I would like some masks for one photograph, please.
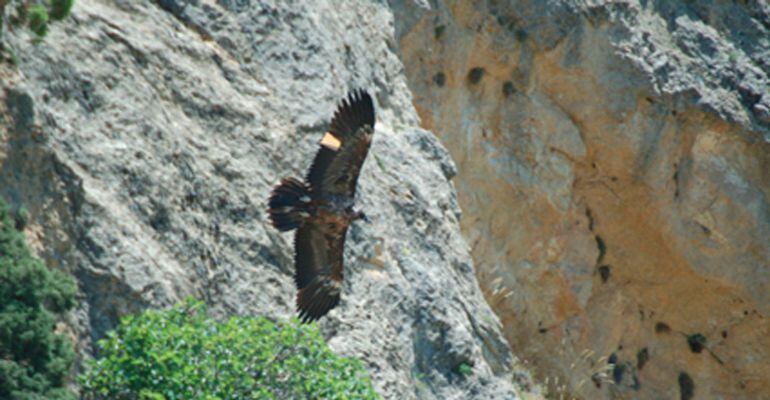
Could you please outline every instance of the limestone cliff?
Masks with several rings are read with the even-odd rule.
[[[393,2],[398,46],[423,127],[436,133],[455,159],[459,173],[455,179],[464,216],[462,222],[486,297],[500,317],[514,353],[533,365],[541,381],[548,382],[551,392],[587,398],[713,399],[770,399],[770,98],[770,7],[766,1],[495,1],[467,1]]]
[[[34,46],[22,30],[3,34],[19,55],[19,66],[0,65],[0,195],[32,212],[26,235],[50,266],[70,271],[79,281],[82,305],[67,324],[83,358],[92,352],[92,343],[126,313],[170,304],[189,294],[203,298],[220,314],[292,315],[291,238],[268,228],[263,204],[270,187],[283,175],[302,175],[337,101],[349,88],[366,87],[377,96],[378,134],[360,180],[359,202],[375,220],[350,231],[343,303],[320,324],[337,353],[362,358],[385,398],[515,398],[512,381],[528,382],[525,371],[512,374],[509,347],[534,369],[551,394],[587,398],[770,398],[770,63],[770,6],[764,1],[394,0],[388,1],[126,1],[78,0],[71,19],[51,27],[48,39]],[[471,377],[458,372],[462,363],[474,366]],[[473,274],[504,326],[485,303]]]
[[[302,176],[337,103],[351,88],[364,87],[375,95],[378,114],[377,134],[359,182],[359,204],[374,222],[354,225],[348,236],[343,301],[320,324],[334,351],[362,359],[382,396],[397,399],[424,398],[516,398],[512,373],[513,360],[498,320],[486,303],[476,281],[468,247],[459,229],[460,211],[451,179],[456,173],[455,164],[433,134],[420,129],[394,40],[393,15],[388,7],[377,2],[339,1],[128,1],[78,0],[70,18],[52,27],[46,39],[35,45],[23,30],[3,34],[19,58],[19,66],[0,65],[0,194],[16,207],[26,206],[32,216],[25,234],[50,267],[66,270],[78,279],[81,305],[67,323],[82,358],[91,355],[94,341],[115,325],[120,316],[147,308],[166,306],[192,294],[207,301],[218,315],[242,314],[287,317],[293,314],[291,235],[280,234],[269,226],[264,206],[271,186],[285,175]]]

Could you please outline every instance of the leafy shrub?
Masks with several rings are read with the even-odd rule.
[[[379,399],[358,360],[337,357],[326,346],[316,326],[299,324],[296,319],[291,322],[274,323],[265,318],[234,317],[224,322],[218,322],[207,316],[203,303],[188,300],[185,304],[163,311],[148,310],[138,316],[125,316],[119,326],[99,342],[101,358],[91,363],[89,370],[81,377],[84,398],[89,399],[308,399]]]
[[[59,21],[63,19],[69,15],[74,4],[74,0],[54,0],[50,2],[50,13],[51,19]]]
[[[462,362],[457,365],[456,369],[456,373],[460,375],[461,376],[465,377],[469,376],[473,374],[473,369],[472,365],[466,362]]]
[[[65,336],[55,333],[55,313],[63,313],[73,307],[76,287],[72,279],[60,271],[48,269],[40,260],[33,257],[27,246],[23,235],[15,229],[16,223],[4,201],[0,200],[0,399],[20,400],[37,399],[75,399],[74,395],[63,388],[65,378],[70,368],[74,355],[71,344]]]
[[[15,228],[19,231],[23,231],[27,225],[29,221],[30,217],[29,211],[24,207],[20,207],[16,212],[15,219],[14,217],[15,223]]]
[[[26,23],[30,30],[40,38],[44,37],[48,30],[48,25],[50,21],[58,21],[64,19],[69,15],[74,4],[74,0],[0,0],[0,38],[2,35],[2,25],[5,18],[6,14],[10,14],[8,21],[14,26],[22,25]],[[2,43],[0,43],[0,48],[2,47]]]
[[[33,4],[27,9],[27,13],[28,25],[31,31],[38,35],[40,38],[46,35],[48,29],[48,25],[49,17],[47,9],[43,6],[39,4]]]

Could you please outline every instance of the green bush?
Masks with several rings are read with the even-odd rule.
[[[52,0],[50,3],[50,13],[51,19],[56,20],[61,20],[69,15],[74,4],[74,0]]]
[[[47,9],[43,6],[39,4],[33,4],[27,9],[27,13],[28,25],[31,31],[40,37],[44,37],[47,34],[49,17]]]
[[[47,33],[48,29],[48,25],[50,21],[59,21],[65,18],[69,15],[74,4],[74,0],[0,0],[0,39],[2,36],[2,25],[6,15],[10,14],[7,19],[13,26],[18,26],[26,23],[29,29],[40,38],[44,37]],[[0,41],[0,50],[2,47],[2,42]]]
[[[265,318],[234,317],[224,322],[218,322],[207,316],[203,303],[191,301],[164,311],[148,310],[138,316],[125,316],[119,326],[99,342],[100,358],[92,363],[81,379],[84,399],[311,399],[379,399],[359,361],[336,356],[327,347],[316,326],[299,324],[296,319],[291,322],[274,323]]]
[[[23,235],[15,229],[16,222],[4,201],[0,200],[0,399],[18,400],[47,399],[75,399],[74,394],[62,388],[74,356],[72,345],[65,336],[55,332],[56,314],[65,312],[73,307],[76,287],[72,279],[60,271],[48,269],[40,260],[33,257],[27,246]]]
[[[26,227],[28,223],[30,218],[30,214],[28,210],[24,207],[20,207],[16,212],[15,219],[14,217],[15,223],[15,228],[19,231],[23,231]]]

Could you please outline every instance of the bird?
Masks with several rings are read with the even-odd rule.
[[[359,174],[366,158],[374,135],[375,119],[374,103],[368,92],[360,88],[350,92],[338,105],[328,130],[318,143],[319,147],[304,181],[293,177],[284,178],[272,189],[268,203],[268,212],[271,224],[281,232],[295,230],[294,243],[295,284],[297,289],[296,306],[302,323],[318,320],[339,304],[342,289],[344,248],[347,231],[352,222],[359,220],[369,221],[364,212],[353,208]]]

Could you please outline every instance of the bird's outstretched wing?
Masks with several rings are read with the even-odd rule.
[[[338,304],[342,285],[343,273],[343,251],[347,227],[341,232],[336,234],[326,231],[326,225],[313,221],[309,221],[297,230],[295,237],[295,282],[298,288],[297,299],[297,305],[300,316],[303,322],[315,320],[321,317]]]
[[[366,91],[360,90],[352,92],[338,107],[331,122],[330,129],[320,141],[320,146],[306,178],[306,183],[314,201],[331,206],[324,216],[317,214],[310,217],[299,227],[295,235],[295,281],[298,289],[297,306],[303,322],[315,320],[326,314],[339,303],[343,274],[343,253],[346,234],[350,221],[345,215],[335,215],[350,205],[355,195],[358,176],[369,149],[374,131],[375,116],[372,98]]]
[[[364,90],[358,90],[351,93],[338,107],[334,115],[329,131],[325,134],[320,143],[320,148],[315,157],[307,176],[306,181],[317,194],[330,194],[343,195],[352,199],[355,194],[358,176],[369,149],[374,131],[375,117],[373,101],[370,95]]]

